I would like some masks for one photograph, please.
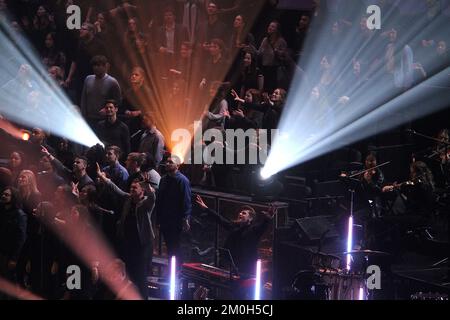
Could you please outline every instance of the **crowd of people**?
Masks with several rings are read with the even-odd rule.
[[[331,109],[344,107],[352,97],[356,85],[360,88],[373,86],[374,81],[404,91],[450,63],[446,37],[425,38],[416,43],[408,43],[400,34],[407,29],[400,23],[387,31],[369,30],[362,0],[352,11],[359,12],[358,21],[348,21],[345,10],[334,11],[318,0],[311,11],[300,13],[295,24],[285,25],[276,19],[276,1],[211,1],[207,0],[185,1],[5,1],[0,0],[0,19],[31,42],[52,79],[68,96],[105,146],[98,145],[88,149],[37,127],[32,129],[29,142],[17,142],[6,167],[0,168],[0,275],[47,298],[100,298],[96,288],[98,269],[114,268],[126,271],[143,297],[147,296],[146,281],[151,265],[156,225],[165,240],[168,255],[179,255],[181,233],[188,231],[192,207],[190,181],[179,169],[180,158],[168,155],[165,137],[159,128],[164,121],[161,110],[182,114],[197,106],[202,106],[203,129],[277,129],[293,76],[299,73],[310,93],[311,101],[327,115]],[[97,261],[80,261],[68,244],[59,241],[52,230],[70,228],[79,222],[87,229],[95,225],[114,247],[122,261],[113,261],[113,266],[99,266]],[[39,99],[39,85],[33,81],[31,65],[19,62],[17,78],[4,80],[0,89]],[[66,267],[75,264],[83,265],[86,271],[84,290],[76,293],[65,290]],[[356,43],[376,43],[377,50],[356,47],[349,61],[338,61],[333,52],[345,37],[354,37]],[[311,58],[304,45],[320,28],[330,34],[330,41]],[[83,22],[79,31],[66,28],[66,8],[73,4],[80,5]],[[224,166],[214,166],[207,186],[226,187],[229,182]],[[380,186],[378,173],[369,171],[363,180],[378,191],[389,192],[396,186]],[[416,164],[412,179],[422,176],[424,169]],[[254,21],[264,21],[263,30],[252,27]],[[37,103],[35,109],[45,115],[45,104]],[[344,74],[338,65],[352,65]],[[318,60],[319,64],[310,66],[304,64]],[[24,106],[24,110],[35,110],[30,106]],[[210,172],[210,165],[202,169]]]

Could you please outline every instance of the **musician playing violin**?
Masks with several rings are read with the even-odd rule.
[[[382,192],[382,186],[384,182],[384,175],[380,168],[376,168],[377,164],[377,160],[374,153],[371,153],[366,156],[364,166],[364,170],[358,175],[354,177],[359,180],[360,180],[361,184],[362,192],[357,197],[364,202],[364,208],[366,208],[369,204],[370,214],[371,217],[381,217],[381,205],[380,196]],[[340,178],[345,178],[349,174],[343,173]]]
[[[436,188],[443,190],[450,187],[450,147],[449,130],[444,128],[445,129],[440,129],[433,139],[436,142],[431,146],[422,151],[418,152],[413,155],[413,161],[423,161],[427,164],[434,175],[434,180]]]
[[[365,191],[367,199],[373,201],[372,206],[372,217],[380,217],[381,213],[381,207],[380,196],[382,188],[384,181],[384,175],[380,168],[373,168],[377,166],[377,160],[374,154],[372,153],[366,157],[365,162],[365,168],[367,171],[363,174],[361,178],[363,189]]]
[[[430,214],[434,207],[435,202],[434,195],[435,186],[433,176],[427,165],[421,161],[416,161],[411,164],[410,169],[410,180],[400,183],[396,183],[384,186],[382,190],[385,194],[387,192],[400,191],[393,205],[392,209],[393,215],[402,215],[407,214],[425,217]]]
[[[359,241],[362,247],[369,248],[373,248],[375,246],[376,220],[381,217],[382,206],[381,201],[382,188],[384,181],[384,175],[379,166],[377,168],[377,160],[374,153],[369,153],[365,159],[363,171],[350,174],[343,173],[339,176],[346,182],[346,178],[350,178],[347,183],[349,183],[353,187],[356,192],[355,204],[354,209],[355,223],[364,226],[361,230],[354,235],[355,243]],[[356,184],[360,187],[355,187],[355,181],[360,183]]]

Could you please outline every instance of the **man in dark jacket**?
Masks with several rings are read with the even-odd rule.
[[[218,219],[219,224],[225,228],[229,233],[224,243],[224,247],[229,250],[234,263],[240,275],[243,276],[253,275],[255,273],[256,262],[258,258],[258,248],[261,237],[267,229],[273,216],[276,212],[276,207],[270,206],[267,212],[263,211],[258,217],[255,211],[251,206],[244,206],[240,208],[237,220],[232,221],[220,215],[216,212],[208,208],[200,196],[197,196],[196,201],[200,208]]]
[[[162,134],[156,127],[154,119],[154,115],[148,112],[143,115],[142,123],[145,129],[139,139],[140,139],[138,150],[138,152],[143,153],[150,153],[156,163],[156,168],[158,168],[159,164],[163,159],[165,142]]]
[[[53,199],[55,191],[56,191],[57,187],[64,184],[64,179],[57,174],[54,170],[53,165],[52,165],[49,157],[45,155],[42,155],[39,164],[39,170],[37,174],[37,182],[39,186],[40,191],[42,195],[42,200],[46,201],[50,201]]]
[[[157,35],[157,49],[160,55],[163,66],[163,75],[167,75],[168,70],[174,67],[175,60],[179,52],[179,48],[181,47],[181,43],[188,40],[188,32],[186,28],[182,25],[176,23],[175,16],[172,8],[168,7],[164,11],[164,24],[159,29]]]
[[[96,131],[100,140],[107,146],[115,146],[119,147],[123,155],[127,155],[130,151],[130,135],[128,126],[124,123],[118,119],[117,115],[118,111],[118,106],[115,100],[107,100],[103,109],[106,119],[101,121],[97,123]]]
[[[27,220],[27,216],[20,208],[20,204],[18,198],[18,191],[14,188],[10,187],[6,187],[1,194],[0,203],[0,276],[12,281],[15,281],[15,275],[17,263],[21,250],[26,239]]]
[[[166,243],[169,257],[176,256],[179,263],[182,259],[180,252],[180,239],[182,230],[186,232],[190,229],[189,221],[191,214],[191,195],[190,182],[178,169],[180,161],[175,157],[169,157],[166,163],[166,170],[167,174],[161,178],[158,191],[156,205],[157,223],[160,225],[160,229]]]
[[[48,152],[48,150],[44,147],[42,147],[41,152],[49,158],[57,173],[61,175],[66,181],[73,181],[77,186],[78,191],[80,191],[87,185],[95,185],[94,181],[90,178],[86,171],[88,161],[86,157],[82,156],[76,156],[73,165],[73,170],[66,168],[61,162]]]
[[[154,233],[151,221],[151,217],[155,203],[155,192],[148,182],[144,182],[134,181],[131,185],[129,193],[124,192],[109,179],[104,174],[97,165],[97,176],[116,194],[124,200],[121,216],[118,222],[117,231],[123,256],[130,278],[138,288],[143,298],[146,299],[148,295],[147,280],[147,275],[152,258]],[[145,191],[147,189],[147,196]]]

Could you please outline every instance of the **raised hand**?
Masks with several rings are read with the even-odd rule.
[[[49,156],[50,156],[50,154],[48,150],[43,146],[41,146],[41,151],[44,155]]]
[[[232,95],[235,101],[243,103],[246,101],[244,99],[240,98],[236,91],[233,88],[231,91],[231,95]]]
[[[105,173],[101,171],[100,167],[98,163],[96,163],[97,171],[97,175],[100,179],[104,181],[108,180],[108,179]]]
[[[230,114],[229,111],[223,111],[222,114],[224,117],[229,118],[230,118]]]
[[[78,183],[73,183],[72,181],[71,185],[72,189],[72,194],[74,195],[78,198],[79,196]]]
[[[200,89],[204,89],[202,88],[206,87],[206,80],[207,79],[203,78],[200,83],[199,85]]]
[[[204,209],[208,209],[207,205],[204,202],[202,198],[198,195],[196,197],[196,202],[200,207]]]

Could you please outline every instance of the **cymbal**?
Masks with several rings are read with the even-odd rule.
[[[392,255],[389,253],[380,251],[368,250],[353,250],[348,252],[344,252],[341,254],[362,255],[384,255],[382,256]]]

